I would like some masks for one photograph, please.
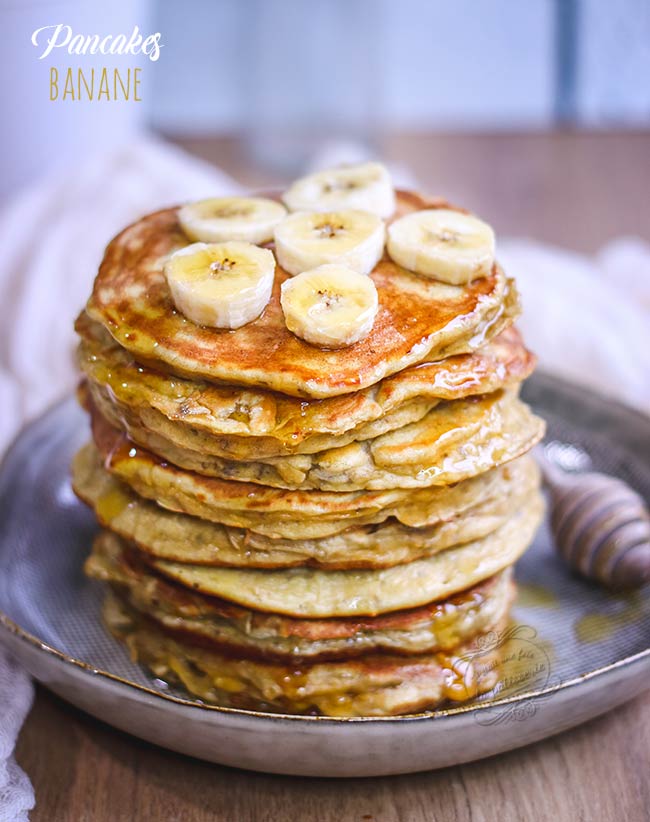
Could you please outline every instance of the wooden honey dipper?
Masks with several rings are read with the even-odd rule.
[[[641,496],[620,479],[593,471],[583,472],[567,471],[549,459],[543,449],[538,448],[535,453],[551,497],[551,527],[558,553],[572,570],[613,590],[638,588],[650,581],[650,514]]]

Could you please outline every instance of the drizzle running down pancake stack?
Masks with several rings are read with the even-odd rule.
[[[543,424],[518,397],[518,388],[535,364],[512,323],[519,311],[517,291],[490,254],[490,227],[446,203],[392,190],[385,168],[371,164],[318,174],[295,183],[280,203],[255,197],[206,201],[149,215],[125,230],[109,244],[86,309],[78,320],[81,401],[91,417],[92,439],[74,458],[73,481],[76,493],[94,509],[101,526],[85,570],[109,584],[104,614],[108,629],[160,678],[174,680],[205,702],[244,708],[341,716],[402,714],[469,699],[497,685],[499,642],[487,641],[506,625],[514,591],[512,565],[530,544],[543,513],[538,471],[529,451],[543,434]]]

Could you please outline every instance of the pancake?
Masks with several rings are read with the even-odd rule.
[[[254,483],[274,488],[332,491],[372,490],[427,487],[431,485],[449,485],[487,471],[528,451],[543,435],[544,425],[517,396],[513,389],[494,392],[486,396],[441,403],[420,420],[370,440],[356,442],[316,454],[274,458],[263,462],[242,462],[213,456],[175,444],[143,427],[128,416],[116,415],[114,407],[100,398],[100,413],[90,404],[94,432],[105,425],[102,414],[108,414],[108,421],[117,428],[125,429],[132,441],[179,467],[208,476]]]
[[[155,574],[127,544],[108,532],[102,532],[96,539],[84,569],[89,576],[110,583],[133,608],[154,620],[162,627],[181,633],[189,639],[220,651],[248,658],[300,662],[317,659],[347,659],[371,652],[410,654],[450,650],[491,628],[506,616],[513,594],[512,572],[508,570],[448,599],[418,608],[380,617],[306,620],[258,612],[188,590]]]
[[[73,487],[78,496],[93,508],[100,523],[154,557],[190,564],[263,568],[305,566],[335,569],[388,567],[432,555],[447,548],[486,536],[504,523],[505,519],[524,503],[539,484],[539,471],[534,460],[523,458],[498,471],[492,481],[476,487],[483,489],[474,502],[469,501],[455,513],[448,509],[442,518],[427,527],[412,528],[391,518],[380,524],[351,527],[338,534],[318,539],[275,539],[240,528],[234,528],[166,510],[140,496],[106,472],[95,449],[91,445],[79,451],[73,462]]]
[[[440,400],[450,400],[472,395],[485,394],[520,381],[531,373],[536,359],[526,350],[517,329],[509,328],[476,352],[409,368],[367,389],[338,397],[310,402],[268,391],[214,385],[206,382],[183,379],[137,363],[101,326],[82,312],[75,325],[82,340],[78,352],[78,362],[88,381],[94,399],[107,417],[128,418],[131,423],[184,447],[219,457],[241,460],[256,460],[297,453],[313,453],[354,441],[372,438],[421,418]]]
[[[78,394],[91,419],[92,441],[73,458],[73,489],[94,511],[101,527],[85,565],[86,575],[107,584],[104,619],[108,628],[155,676],[179,684],[204,703],[240,708],[333,716],[392,716],[466,701],[496,686],[514,589],[513,565],[532,541],[544,511],[538,466],[528,452],[543,434],[544,425],[517,396],[535,362],[512,323],[521,311],[516,286],[497,263],[468,284],[453,285],[405,270],[384,254],[369,275],[377,290],[379,306],[373,327],[361,341],[332,351],[311,345],[288,330],[280,303],[281,288],[290,275],[276,263],[271,299],[258,318],[233,331],[194,324],[174,306],[163,268],[173,253],[192,244],[180,226],[177,207],[149,214],[120,233],[108,245],[87,304],[74,325],[80,339],[77,355],[83,378]],[[426,208],[453,208],[444,201],[398,191],[396,217]]]
[[[544,505],[540,493],[536,493],[499,528],[485,537],[406,564],[375,570],[325,570],[306,568],[261,569],[197,566],[156,559],[148,560],[156,570],[188,588],[258,610],[305,618],[355,616],[371,616],[419,606],[446,597],[473,586],[513,564],[530,544],[541,521]]]
[[[483,640],[481,636],[454,651],[412,656],[370,655],[350,660],[302,665],[282,665],[235,658],[181,640],[140,615],[115,596],[108,595],[104,609],[104,619],[111,633],[126,644],[133,659],[149,667],[156,677],[182,684],[188,692],[206,703],[246,709],[304,714],[315,713],[331,716],[383,716],[405,714],[437,707],[452,702],[464,702],[492,689],[498,681],[502,644]]]
[[[323,350],[305,342],[287,330],[279,300],[281,284],[290,276],[277,265],[272,298],[258,319],[232,332],[195,325],[175,310],[162,268],[171,253],[190,244],[178,222],[177,209],[171,208],[149,215],[121,232],[107,247],[87,308],[88,315],[107,329],[119,344],[144,363],[161,363],[178,375],[271,389],[297,397],[325,398],[363,389],[413,364],[475,350],[512,323],[519,310],[518,297],[513,283],[496,264],[490,275],[462,286],[449,285],[405,271],[385,256],[370,274],[379,292],[379,311],[369,336],[345,349]],[[398,214],[429,207],[448,207],[445,202],[403,193],[398,196]]]
[[[276,460],[285,462],[304,453],[314,453],[314,447],[319,442],[325,449],[375,437],[420,419],[437,405],[437,399],[415,399],[400,405],[381,417],[353,428],[340,435],[332,434],[317,434],[308,437],[304,446],[307,450],[303,452],[299,444],[291,454],[288,448],[279,445],[277,440],[268,437],[220,435],[216,436],[196,429],[186,422],[172,421],[152,408],[141,408],[119,402],[112,388],[85,381],[79,388],[80,401],[88,410],[93,403],[101,410],[103,415],[117,427],[135,432],[142,431],[153,441],[159,439],[189,450],[225,460]],[[195,394],[195,405],[203,403],[203,395]],[[346,415],[341,408],[340,420],[343,425]],[[283,450],[288,453],[278,456],[278,450]],[[251,410],[255,407],[251,398]],[[350,399],[356,395],[347,395]]]
[[[96,447],[107,470],[143,497],[152,500],[164,508],[230,526],[247,529],[274,539],[313,539],[339,533],[354,525],[377,524],[392,516],[405,525],[419,528],[452,517],[475,503],[479,495],[498,485],[501,475],[499,468],[452,486],[433,486],[422,489],[389,489],[381,491],[333,492],[273,489],[255,484],[217,479],[179,469],[142,448],[135,446],[109,426],[95,426],[94,437]]]

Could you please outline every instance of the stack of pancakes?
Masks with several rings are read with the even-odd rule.
[[[118,235],[108,247],[85,312],[78,319],[81,400],[92,418],[92,440],[74,458],[73,477],[75,492],[94,509],[102,528],[86,566],[89,574],[110,584],[104,613],[108,627],[158,678],[175,680],[203,701],[234,707],[340,716],[400,714],[471,698],[497,684],[499,643],[485,641],[506,624],[514,590],[511,567],[530,543],[543,513],[538,472],[529,451],[542,435],[543,424],[518,397],[518,386],[535,364],[512,323],[519,310],[516,288],[496,264],[490,275],[458,287],[416,276],[384,257],[370,274],[379,294],[379,313],[367,338],[342,350],[322,350],[286,330],[278,293],[287,275],[278,265],[272,298],[260,318],[232,332],[195,325],[175,310],[162,269],[165,258],[188,243],[174,208],[147,216]],[[440,205],[415,195],[398,194],[398,214]]]

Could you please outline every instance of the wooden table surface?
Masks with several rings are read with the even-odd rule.
[[[499,757],[437,772],[372,780],[326,780],[269,776],[232,770],[184,758],[139,741],[91,719],[39,688],[34,707],[20,736],[16,758],[32,779],[38,800],[31,822],[307,822],[492,822],[538,822],[542,820],[600,822],[647,822],[650,816],[650,693],[599,719],[547,741]],[[640,234],[650,241],[650,219],[647,205],[650,188],[650,134],[569,134],[404,136],[384,141],[386,157],[409,164],[424,190],[443,194],[487,217],[499,233],[526,235],[580,250],[595,250],[609,238],[622,234]],[[282,182],[249,164],[237,139],[182,141],[187,148],[219,164],[248,184],[262,186]]]

